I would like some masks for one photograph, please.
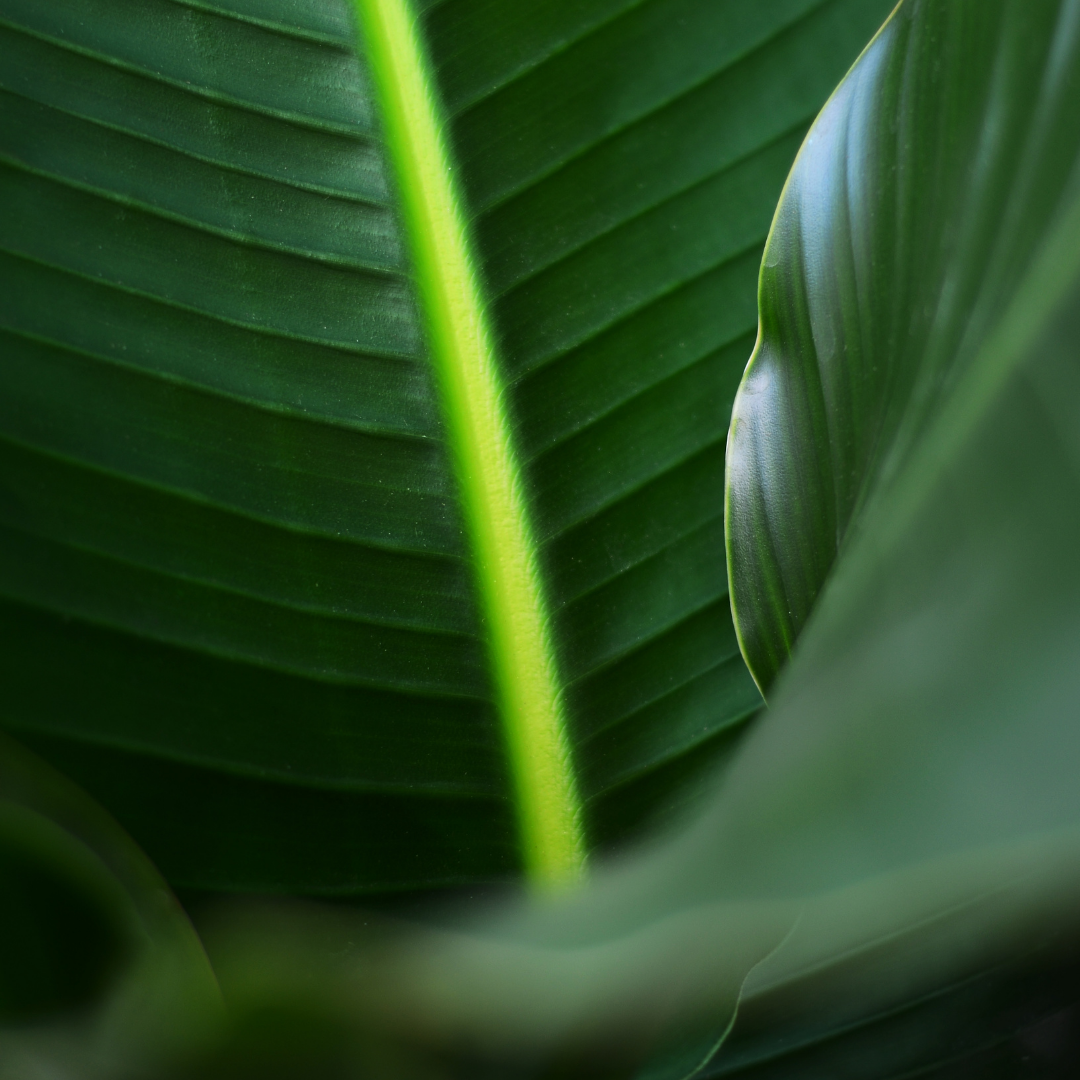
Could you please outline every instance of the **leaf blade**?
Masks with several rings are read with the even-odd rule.
[[[22,639],[4,658],[5,724],[74,774],[130,826],[173,882],[189,888],[345,894],[506,879],[521,870],[514,791],[495,699],[474,557],[366,62],[356,51],[348,5],[271,0],[140,5],[127,0],[69,0],[46,13],[20,0],[0,1],[3,175],[26,213],[2,215],[3,480],[4,632]],[[767,4],[526,4],[511,11],[460,1],[424,7],[420,22],[438,92],[453,106],[446,130],[495,332],[513,454],[534,538],[529,547],[551,610],[550,634],[589,849],[609,848],[696,796],[711,763],[725,758],[760,699],[735,657],[718,536],[724,423],[752,326],[756,252],[801,126],[879,18],[880,0]],[[521,102],[559,89],[560,71],[579,86],[580,115],[545,113],[558,153],[538,156]],[[500,133],[483,162],[469,147],[482,116],[499,114]],[[498,94],[464,87],[480,39]],[[490,182],[528,190],[472,216]],[[620,66],[618,55],[646,55],[659,26],[664,44],[655,64]],[[685,46],[696,59],[684,72],[669,66]],[[396,849],[386,834],[396,820],[407,838]]]
[[[1055,60],[1033,85],[1025,82],[1028,66],[1071,47],[1070,11],[1047,6],[1025,23],[1016,9],[1000,4],[984,21],[959,10],[951,15],[910,6],[900,7],[831,101],[804,149],[777,214],[761,274],[761,339],[736,406],[729,444],[733,467],[728,479],[729,571],[745,652],[761,684],[770,684],[788,654],[848,533],[878,489],[887,487],[943,399],[970,364],[1017,287],[1062,199],[1067,169],[1055,148],[1076,138],[1065,104],[1071,91]],[[922,24],[935,20],[937,32],[953,41],[962,24],[971,40],[943,55],[941,73],[923,77],[933,49]],[[919,109],[939,109],[938,125],[919,124]],[[869,111],[875,93],[890,104],[882,114]],[[974,112],[987,118],[982,131],[967,123]],[[892,215],[872,213],[890,199],[896,204]],[[893,260],[878,264],[873,252],[893,250]]]

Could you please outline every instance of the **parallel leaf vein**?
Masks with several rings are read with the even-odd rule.
[[[789,23],[782,25],[747,49],[730,57],[719,67],[702,78],[682,88],[677,92],[665,98],[657,98],[648,108],[624,123],[612,127],[580,148],[550,164],[477,208],[479,216],[485,216],[560,172],[577,160],[602,149],[606,144],[652,118],[724,76],[731,68],[763,51],[786,33],[796,28],[834,0],[821,1]]]
[[[571,530],[601,511],[614,507],[648,485],[654,483],[687,463],[706,449],[722,445],[726,442],[726,437],[714,438],[695,446],[691,451],[674,460],[665,463],[663,467],[653,473],[637,478],[634,483],[613,493],[612,497],[587,508],[559,526],[557,530],[544,534],[541,541],[545,546],[562,537]]]
[[[604,31],[621,20],[634,9],[644,6],[653,0],[630,0],[622,8],[605,18],[585,28],[579,35],[567,39],[542,54],[534,54],[533,58],[522,62],[502,81],[484,89],[477,97],[457,104],[451,115],[455,120],[466,114],[480,104],[488,100],[527,75],[531,74],[587,39]]]
[[[173,486],[141,475],[125,472],[57,451],[53,448],[34,443],[2,430],[0,434],[0,442],[7,442],[23,450],[42,455],[73,468],[87,470],[126,483],[181,500],[302,536],[325,539],[366,549],[441,559],[461,563],[462,557],[454,552],[390,542],[356,535],[338,530],[308,526],[296,521],[258,513],[252,510],[209,497],[202,493]],[[374,490],[387,490],[386,485]]]
[[[743,151],[713,171],[695,179],[690,183],[666,193],[656,201],[636,207],[633,212],[591,235],[577,244],[560,251],[558,255],[546,263],[538,263],[492,298],[497,302],[510,296],[536,278],[571,261],[603,241],[608,241],[619,232],[685,196],[705,187],[771,149],[805,128],[813,113],[808,113],[781,131]]]
[[[287,769],[256,765],[232,759],[218,758],[178,750],[159,743],[147,743],[105,735],[98,732],[78,732],[52,725],[35,724],[24,729],[34,734],[41,732],[66,742],[114,750],[153,761],[163,761],[187,766],[224,776],[235,776],[272,785],[355,794],[381,794],[428,799],[504,801],[505,797],[501,792],[431,781],[402,782],[365,780],[337,780],[308,773],[300,773]],[[5,727],[16,730],[21,727],[17,718],[5,720]]]
[[[44,42],[56,48],[77,54],[106,66],[129,72],[198,97],[245,111],[271,117],[313,130],[348,136],[362,136],[372,140],[373,133],[349,124],[316,117],[309,114],[276,108],[250,99],[242,99],[222,91],[188,82],[73,42],[0,17],[0,27]]]
[[[0,151],[0,164],[28,175],[42,177],[67,188],[88,194],[114,204],[134,209],[149,216],[224,239],[243,247],[277,253],[301,260],[371,275],[403,279],[402,268],[396,264],[357,259],[331,252],[303,249],[264,237],[217,225],[204,219],[187,216],[159,205],[120,192],[75,179],[63,173],[34,166]]]
[[[143,365],[118,357],[103,354],[79,347],[73,344],[0,322],[0,332],[40,344],[103,365],[111,366],[147,379],[158,381],[242,406],[255,412],[286,418],[297,422],[362,434],[367,436],[420,443],[429,445],[441,441],[437,435],[405,428],[395,428],[323,413],[307,408],[292,406],[280,400],[260,399],[243,395],[208,383],[186,378],[164,370]]]
[[[251,332],[290,341],[295,341],[327,347],[361,357],[366,356],[396,361],[416,363],[419,359],[416,354],[375,347],[368,344],[354,343],[331,337],[319,337],[288,330],[282,327],[230,317],[209,309],[195,306],[155,293],[151,293],[120,281],[91,274],[0,243],[0,253],[82,280],[154,303],[166,306]]]
[[[590,328],[588,332],[574,341],[553,346],[548,353],[539,355],[518,371],[513,385],[517,385],[550,364],[562,358],[568,351],[581,349],[607,333],[628,322],[648,309],[705,277],[730,264],[761,247],[766,237],[764,232],[749,243],[735,251],[724,255],[721,259],[702,268],[687,277],[666,285],[659,291],[642,299],[627,309],[622,310],[605,322]]]

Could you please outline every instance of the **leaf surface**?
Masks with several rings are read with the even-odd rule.
[[[1071,5],[1046,3],[1027,10],[1011,4],[992,4],[986,13],[909,4],[897,15],[835,97],[802,150],[768,239],[760,283],[761,336],[733,411],[727,496],[729,569],[736,620],[746,657],[760,685],[770,685],[790,651],[847,536],[879,491],[888,487],[937,411],[965,375],[1022,283],[1033,256],[1054,225],[1072,179],[1072,150],[1080,136],[1073,54],[1076,18]]]
[[[479,925],[473,939],[455,937],[401,950],[378,994],[398,978],[400,1031],[420,1044],[430,1032],[499,1054],[571,1053],[590,1043],[614,1055],[677,1012],[727,1019],[743,975],[732,1038],[710,1067],[710,1075],[959,1075],[1010,1068],[1017,1048],[1001,1044],[1042,1009],[1037,997],[1075,963],[1076,898],[1080,872],[1080,729],[1076,724],[1080,687],[1080,460],[1077,326],[1080,321],[1080,6],[1068,0],[1036,6],[1016,0],[905,0],[823,110],[789,178],[766,259],[763,291],[763,346],[737,401],[729,467],[735,480],[800,419],[775,405],[817,389],[821,341],[850,356],[882,319],[919,330],[927,266],[967,288],[931,400],[903,393],[876,402],[879,411],[917,409],[910,436],[857,517],[767,712],[743,742],[706,812],[691,826],[600,876],[593,886],[560,904],[540,903]],[[911,228],[906,260],[879,258],[867,267],[892,274],[857,313],[839,304],[853,219]],[[1058,972],[987,1033],[1009,967],[1039,950]],[[896,215],[895,179],[932,177],[915,216]],[[934,215],[941,203],[986,226],[985,245]],[[757,965],[735,956],[772,923],[773,947]],[[972,176],[994,167],[994,215],[973,194]],[[1035,148],[1022,155],[993,142],[1011,130]],[[738,426],[765,416],[774,423],[743,444]],[[773,341],[768,320],[805,331]],[[752,410],[756,378],[772,410]],[[1055,1063],[1036,1042],[1029,1049],[1049,1071]],[[788,504],[797,524],[805,503]],[[852,214],[819,212],[834,203]],[[791,396],[768,396],[776,382]]]
[[[173,883],[191,888],[344,894],[504,879],[522,868],[521,816],[487,651],[490,620],[439,394],[371,77],[346,4],[275,0],[186,3],[163,0],[0,1],[0,448],[4,725],[87,787],[130,829]],[[691,795],[760,703],[732,634],[722,556],[722,432],[754,328],[753,281],[772,208],[806,124],[887,10],[882,0],[508,4],[453,0],[424,8],[421,29],[447,128],[459,203],[492,331],[515,468],[520,481],[587,844],[604,849]]]
[[[910,436],[852,521],[830,578],[764,714],[739,747],[705,811],[691,824],[598,873],[588,887],[558,901],[520,901],[463,928],[387,933],[352,913],[244,912],[234,927],[233,956],[220,966],[226,991],[250,1009],[311,986],[310,999],[360,1033],[374,1029],[399,1042],[407,1076],[456,1061],[462,1073],[583,1075],[630,1069],[689,1034],[732,1032],[703,1076],[1065,1076],[1075,1072],[1075,973],[1080,877],[1080,561],[1080,366],[1080,109],[1080,6],[1069,0],[1036,5],[1016,0],[905,0],[823,111],[789,180],[773,236],[814,236],[821,262],[807,264],[804,247],[776,247],[765,271],[791,290],[764,293],[766,316],[810,330],[762,353],[742,392],[749,398],[767,358],[785,387],[815,378],[819,342],[853,340],[885,314],[917,329],[925,301],[919,287],[937,259],[946,280],[968,282],[967,315],[1005,271],[1015,275],[981,325],[972,352],[943,353],[932,399],[899,393],[897,408],[917,410]],[[851,234],[846,216],[802,212],[847,194],[865,220],[896,224],[894,176],[933,177],[913,230],[907,272],[855,314],[835,305],[835,276],[806,268],[843,270]],[[934,217],[936,198],[969,187],[961,206],[982,221],[970,178],[993,162],[1003,170],[992,238],[1016,257],[1003,264]],[[1024,131],[1043,131],[1042,154],[987,153],[1009,112],[987,107],[986,82],[1030,89]],[[772,438],[740,445],[735,429],[732,475]],[[798,428],[789,414],[773,411],[774,429]],[[888,167],[875,174],[873,148],[882,148]],[[906,285],[915,308],[895,308]]]

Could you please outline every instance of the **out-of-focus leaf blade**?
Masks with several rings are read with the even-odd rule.
[[[521,867],[515,816],[467,546],[369,75],[345,1],[0,0],[0,618],[3,724],[90,790],[128,827],[173,883],[187,888],[348,894],[509,878]],[[813,113],[886,13],[887,0],[670,0],[508,4],[455,0],[423,8],[422,22],[494,319],[553,626],[589,843],[603,848],[696,791],[761,701],[737,653],[722,570],[722,432],[754,328],[753,290],[762,243],[784,175]]]
[[[115,1077],[165,1062],[181,1047],[188,1052],[220,1022],[217,986],[201,946],[181,907],[143,854],[99,807],[60,775],[6,738],[0,740],[0,1075],[14,1077],[38,1076]]]
[[[742,1002],[732,1036],[699,1078],[754,1077],[763,1080],[816,1080],[839,1075],[865,1080],[890,1080],[910,1074],[969,1080],[1071,1076],[1080,1061],[1075,954],[1056,942],[1022,964],[1001,965],[870,1013],[862,1002],[831,1003],[832,1008],[814,1008],[804,995],[762,1008],[758,1002]]]

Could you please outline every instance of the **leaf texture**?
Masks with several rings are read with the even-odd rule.
[[[370,80],[347,4],[289,0],[59,0],[0,1],[0,572],[5,726],[86,786],[128,827],[174,884],[190,888],[340,894],[507,879],[521,868],[515,810],[458,496]],[[882,2],[671,3],[497,4],[449,0],[422,13],[494,323],[552,616],[590,845],[604,849],[689,796],[760,703],[732,634],[722,557],[722,432],[754,327],[753,280],[772,207],[803,132],[820,102],[886,12]]]
[[[617,842],[664,789],[687,792],[692,759],[716,756],[734,724],[759,706],[732,636],[726,584],[715,557],[722,538],[723,425],[752,338],[755,316],[752,300],[764,229],[806,123],[888,9],[869,3],[543,3],[501,4],[476,0],[447,0],[424,17],[492,308],[550,597],[583,790],[596,843]]]
[[[729,1035],[701,1076],[1060,1077],[1075,1073],[1075,976],[1080,880],[1080,561],[1080,367],[1080,130],[1075,128],[1080,8],[1073,0],[905,0],[825,108],[796,165],[777,220],[850,192],[860,167],[874,168],[869,129],[894,153],[876,183],[860,189],[851,205],[884,227],[897,225],[894,177],[933,178],[912,229],[906,264],[912,311],[894,308],[903,279],[871,296],[863,312],[830,328],[854,335],[886,315],[918,328],[927,266],[969,286],[964,325],[982,332],[970,354],[955,340],[932,401],[900,396],[917,419],[909,441],[853,519],[832,575],[760,721],[752,727],[698,819],[595,874],[587,887],[555,900],[521,898],[462,927],[368,928],[368,914],[245,909],[219,965],[227,995],[249,1011],[296,999],[297,973],[304,972],[306,1014],[331,1015],[357,1034],[377,1031],[396,1047],[404,1076],[439,1069],[466,1074],[595,1076],[598,1068],[644,1077],[686,1077],[703,1048]],[[982,217],[978,200],[963,204],[1017,260],[1001,264],[959,228],[943,241],[936,201],[995,163],[1002,166],[999,215]],[[766,279],[802,283],[789,304],[762,311],[778,318],[833,311],[836,276],[806,273],[805,249],[793,243],[766,266]],[[1039,96],[1013,132],[1045,131],[1044,154],[986,153],[1008,112],[986,111],[986,73]],[[816,235],[821,268],[843,269],[850,233],[845,216],[813,213],[794,236]],[[814,360],[831,324],[815,321],[816,334],[789,338],[787,385]],[[1006,270],[1015,277],[979,326],[980,300]],[[373,1040],[357,1037],[354,1064],[361,1073],[374,1067]],[[763,438],[729,459],[732,474],[770,440]],[[876,78],[890,71],[908,76],[896,94]],[[685,1069],[660,1069],[672,1048]]]
[[[1074,163],[1066,151],[1080,139],[1080,83],[1076,75],[1077,14],[1072,3],[994,4],[977,13],[967,5],[908,4],[896,14],[816,124],[792,173],[767,245],[760,286],[761,338],[737,398],[731,430],[728,487],[729,566],[734,610],[746,657],[760,685],[769,687],[790,651],[851,528],[896,473],[939,407],[965,373],[1011,299],[1052,224],[1072,181]]]

